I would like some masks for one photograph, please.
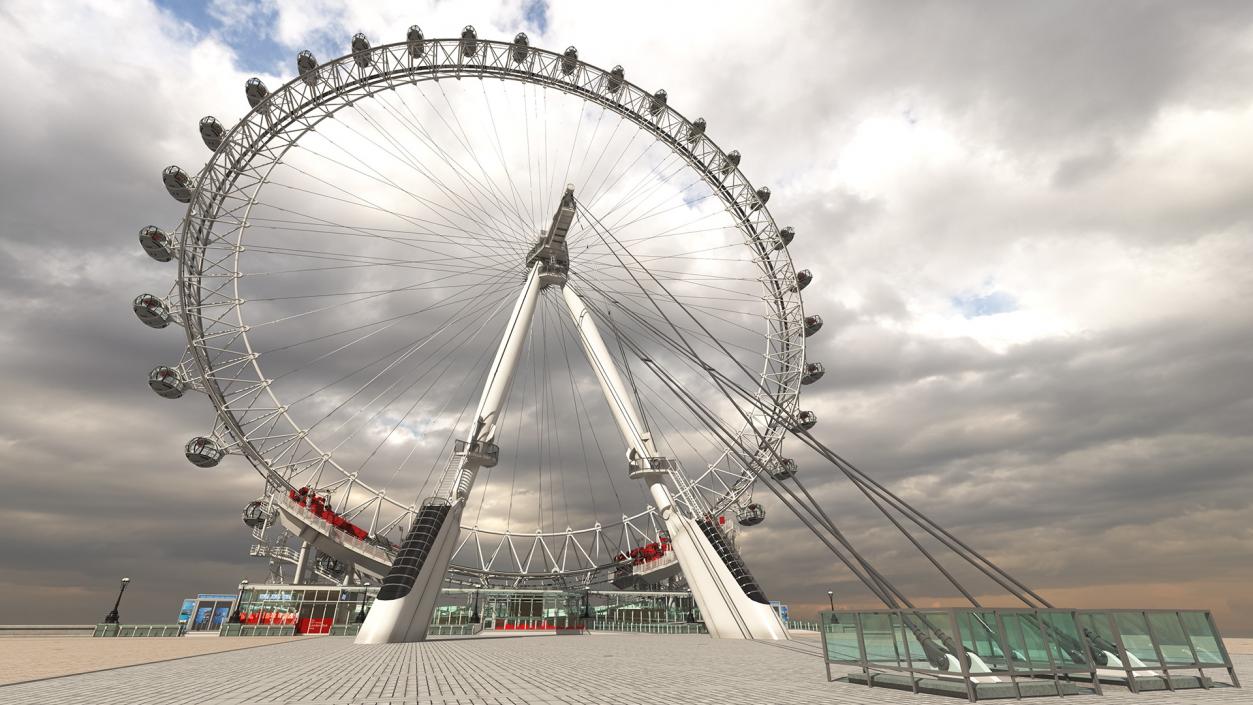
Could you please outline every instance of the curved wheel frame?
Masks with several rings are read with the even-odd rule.
[[[323,487],[347,486],[349,496],[359,493],[368,499],[341,512],[347,518],[370,517],[370,534],[380,534],[411,519],[416,509],[363,482],[318,447],[289,415],[273,392],[250,343],[239,290],[238,265],[250,211],[269,173],[306,132],[355,102],[400,85],[449,78],[501,78],[551,88],[593,102],[635,124],[684,158],[724,203],[752,251],[767,309],[764,360],[758,392],[763,407],[780,410],[774,417],[757,413],[739,431],[742,444],[755,448],[767,468],[778,453],[790,419],[796,414],[804,357],[804,314],[795,271],[784,239],[756,190],[726,153],[682,115],[637,86],[592,65],[530,46],[518,62],[514,43],[478,39],[472,56],[464,51],[462,39],[426,39],[419,56],[403,41],[349,54],[317,67],[315,80],[306,72],[262,99],[224,138],[193,184],[192,197],[179,234],[179,271],[174,303],[186,330],[189,355],[180,369],[198,369],[193,387],[208,394],[218,413],[217,435],[224,449],[244,455],[267,481],[278,487],[291,487],[292,476],[312,473]],[[680,485],[678,500],[718,512],[725,511],[752,487],[756,474],[727,448],[718,461]],[[511,579],[581,573],[614,565],[610,555],[598,566],[599,540],[616,528],[599,526],[575,531],[501,535],[502,545],[516,538],[545,540],[544,550],[554,557],[567,551],[572,536],[591,537],[590,546],[576,545],[586,560],[570,571],[559,565],[539,572],[508,574]],[[488,561],[454,562],[453,570],[479,576],[497,575]],[[650,508],[621,522],[623,535],[645,522],[657,526]],[[379,525],[380,510],[387,504],[400,511],[394,520]],[[464,546],[492,533],[467,526]],[[341,476],[324,485],[320,477],[328,467]],[[551,551],[548,542],[562,542],[558,552]]]

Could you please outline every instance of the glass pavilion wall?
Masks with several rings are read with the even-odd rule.
[[[832,665],[851,666],[861,671],[847,674],[849,682],[955,695],[964,694],[972,701],[982,698],[1078,694],[1086,690],[1100,694],[1102,683],[1119,683],[1134,692],[1214,687],[1206,669],[1225,669],[1232,686],[1240,685],[1211,613],[1197,610],[941,609],[826,611],[821,613],[821,632],[828,677],[832,679]]]
[[[444,588],[431,621],[435,634],[463,633],[459,628],[477,624],[488,630],[519,630],[581,627],[610,630],[673,632],[699,632],[699,611],[687,592],[562,591]],[[378,586],[256,585],[242,590],[237,622],[226,625],[223,633],[350,634],[363,622],[378,592]]]

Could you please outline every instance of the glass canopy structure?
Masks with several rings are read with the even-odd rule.
[[[981,698],[1100,693],[1102,683],[1124,685],[1133,692],[1215,687],[1206,670],[1225,669],[1231,686],[1240,684],[1211,612],[1202,610],[1098,610],[962,608],[821,612],[821,631],[828,678],[832,679],[831,665],[855,666],[862,672],[849,675],[848,682],[949,695],[964,695],[972,702]]]

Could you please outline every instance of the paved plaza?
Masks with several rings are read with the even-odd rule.
[[[622,705],[672,703],[747,705],[827,703],[955,703],[963,700],[826,681],[817,637],[802,637],[783,643],[717,640],[702,636],[596,634],[579,636],[519,635],[437,639],[421,644],[354,646],[350,638],[316,637],[0,687],[0,704],[113,705],[245,704],[358,705]],[[1089,703],[1206,704],[1253,703],[1253,688],[1132,695],[1120,687],[1106,686],[1106,696],[1077,696]],[[1253,683],[1253,649],[1247,640],[1232,640],[1233,657],[1245,683]],[[124,639],[80,639],[84,653]],[[217,639],[136,639],[158,645]],[[9,653],[18,640],[3,640],[0,649]]]
[[[265,638],[125,638],[95,639],[74,636],[70,637],[0,637],[0,685],[137,665],[235,650],[260,647],[290,641],[301,637]]]

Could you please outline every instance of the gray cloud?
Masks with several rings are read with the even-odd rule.
[[[670,91],[672,104],[690,116],[704,115],[717,142],[742,151],[750,178],[774,188],[773,213],[800,231],[792,255],[818,275],[805,300],[827,323],[809,350],[829,371],[804,397],[821,416],[818,436],[1048,596],[1073,604],[1195,604],[1215,608],[1228,634],[1253,631],[1247,610],[1253,496],[1249,317],[1250,169],[1248,7],[1240,3],[916,5],[797,3],[748,4],[730,13],[680,7],[673,22],[657,23],[646,7],[632,14],[554,2],[532,43],[554,49],[577,43],[584,58],[605,67],[621,61],[633,81]],[[225,44],[241,27],[206,35],[147,5],[128,6],[112,16],[74,5],[53,17],[33,3],[0,9],[0,56],[24,96],[1,106],[0,339],[0,464],[7,482],[0,507],[12,521],[0,589],[31,600],[0,604],[1,621],[92,621],[106,610],[116,575],[136,578],[127,620],[168,621],[185,593],[231,589],[239,577],[263,578],[264,566],[249,560],[238,510],[260,490],[259,479],[240,462],[198,472],[179,457],[182,440],[211,428],[212,414],[205,400],[159,401],[142,384],[150,366],[175,361],[183,348],[179,330],[149,331],[133,320],[128,300],[143,289],[164,295],[174,271],[139,254],[134,233],[149,221],[168,226],[181,212],[160,188],[159,169],[172,162],[193,170],[207,155],[193,127],[202,114],[216,114],[228,123],[244,112],[242,63]],[[380,44],[418,21],[430,36],[450,35],[469,20],[486,36],[509,36],[524,23],[521,7],[345,9],[314,19],[280,2],[271,36],[292,52],[307,45],[325,59],[345,51],[350,33],[364,29]],[[757,490],[770,512],[766,525],[743,533],[742,548],[772,596],[815,609],[829,585],[851,603],[869,599],[776,500]],[[831,471],[797,449],[804,479],[864,552],[919,599],[951,600],[953,592]],[[594,457],[592,479],[571,476],[572,522],[593,516],[581,494],[592,493],[607,506],[613,488],[629,503],[643,498],[621,475],[611,485]],[[993,291],[1013,296],[1019,311],[967,319],[950,304],[955,295]],[[517,467],[517,501],[535,502],[538,468]],[[583,377],[588,422],[613,429]],[[505,429],[520,457],[536,457],[538,439]],[[557,459],[562,467],[582,470],[582,449],[568,448]],[[291,76],[288,60],[264,78],[273,88]],[[327,276],[327,291],[352,280]],[[960,572],[991,595],[994,586]]]

